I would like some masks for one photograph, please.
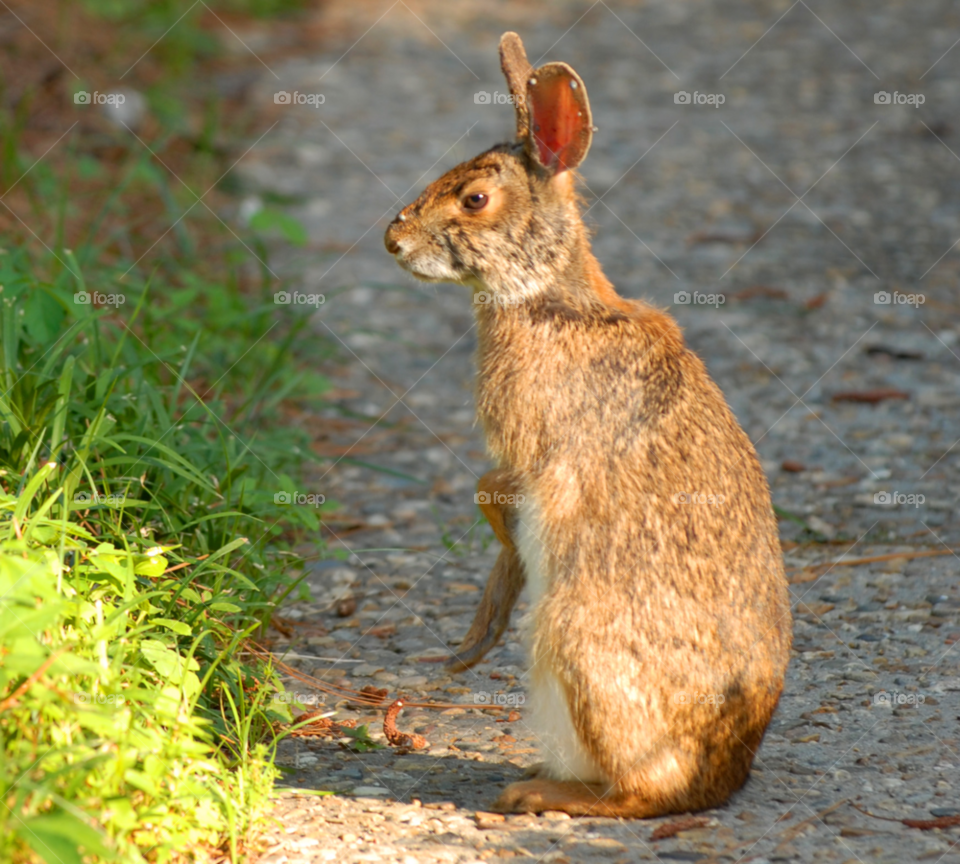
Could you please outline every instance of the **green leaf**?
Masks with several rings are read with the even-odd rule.
[[[58,391],[59,397],[56,404],[56,409],[53,421],[53,428],[51,438],[51,458],[55,458],[59,452],[64,433],[68,403],[75,363],[75,357],[69,356],[66,360],[59,380]]]
[[[65,316],[64,308],[42,288],[36,287],[29,294],[24,307],[24,326],[32,338],[43,345],[47,345],[53,342],[59,331]]]
[[[192,632],[191,628],[183,622],[165,618],[153,618],[149,623],[163,626],[171,630],[180,635],[186,636],[190,636]]]
[[[278,785],[276,788],[276,792],[285,791],[297,792],[297,794],[323,796],[329,796],[338,794],[332,791],[307,789],[296,787],[283,787]],[[282,770],[284,766],[278,766]]]
[[[24,491],[18,501],[14,513],[14,518],[22,524],[34,497],[39,489],[50,476],[55,473],[58,467],[57,463],[46,463],[38,469],[27,485]]]
[[[208,608],[212,610],[233,613],[237,613],[242,611],[241,607],[228,602],[216,602],[209,604]]]
[[[346,728],[341,729],[344,735],[354,739],[354,741],[350,748],[356,752],[365,752],[380,749],[384,749],[382,745],[373,740],[369,736],[369,726],[365,724],[354,729]]]
[[[140,643],[140,651],[164,680],[179,684],[184,672],[184,659],[177,652],[172,650],[158,640],[146,639]],[[187,668],[194,670],[199,669],[199,664],[194,658],[190,658]]]
[[[140,771],[133,769],[127,769],[124,774],[125,781],[132,786],[152,796],[159,796],[160,790],[152,778]]]
[[[158,577],[162,575],[167,568],[168,562],[166,558],[161,555],[154,555],[145,557],[138,561],[135,567],[135,574],[153,577]]]
[[[20,836],[40,858],[49,864],[83,864],[84,856],[81,850],[88,855],[100,856],[101,859],[113,860],[115,857],[105,845],[103,835],[71,814],[61,811],[34,817],[24,821],[17,832]]]

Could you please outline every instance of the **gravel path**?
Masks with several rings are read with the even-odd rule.
[[[404,711],[399,726],[428,737],[427,751],[353,753],[330,741],[284,743],[281,760],[291,767],[260,861],[271,864],[313,861],[471,862],[529,858],[541,861],[960,861],[960,827],[921,830],[864,815],[850,801],[886,819],[929,819],[958,812],[960,609],[958,495],[960,486],[960,348],[956,284],[960,263],[960,45],[960,12],[950,3],[668,3],[641,4],[365,4],[327,11],[330,42],[263,75],[254,97],[278,122],[238,167],[252,207],[268,195],[282,195],[310,231],[311,247],[280,260],[305,293],[324,292],[326,301],[312,319],[317,335],[336,344],[334,407],[303,419],[330,460],[305,489],[341,503],[327,521],[329,548],[349,550],[350,558],[317,561],[307,579],[313,598],[284,610],[296,636],[275,643],[302,672],[357,686],[371,684],[418,699],[472,703],[480,693],[511,702],[512,718],[467,708]],[[646,822],[482,814],[502,787],[536,759],[536,742],[524,722],[524,654],[518,636],[523,602],[505,639],[474,671],[452,676],[421,657],[442,653],[465,634],[498,547],[472,500],[476,480],[489,466],[474,420],[472,387],[475,329],[466,290],[413,284],[382,249],[382,232],[393,214],[442,171],[512,133],[510,107],[475,103],[474,93],[504,91],[495,46],[504,29],[518,29],[532,57],[570,61],[586,81],[599,131],[583,171],[597,255],[621,293],[671,308],[755,443],[771,480],[796,606],[795,650],[781,704],[745,789],[700,824],[658,841],[651,832],[672,818]],[[382,712],[328,704],[338,715],[381,728]],[[278,90],[325,96],[322,106],[273,104]],[[921,551],[946,553],[803,570],[810,565]],[[924,97],[923,105],[875,104],[877,92]]]

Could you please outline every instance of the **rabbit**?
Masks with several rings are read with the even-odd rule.
[[[563,811],[572,815],[642,818],[718,807],[743,785],[781,693],[791,646],[792,620],[771,494],[754,449],[699,357],[686,347],[678,324],[663,310],[619,296],[594,257],[580,213],[575,171],[588,152],[594,130],[584,82],[570,66],[557,61],[532,69],[518,34],[507,32],[499,51],[516,112],[517,137],[455,167],[431,184],[387,226],[384,245],[399,265],[423,281],[459,283],[472,289],[478,330],[476,408],[495,467],[478,482],[478,500],[502,547],[471,627],[452,662],[453,669],[469,668],[498,642],[523,587],[529,591],[529,719],[545,757],[531,779],[507,785],[492,807],[501,812]]]

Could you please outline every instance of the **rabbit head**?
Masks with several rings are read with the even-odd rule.
[[[592,138],[592,120],[585,87],[576,72],[565,63],[553,62],[535,69],[530,66],[518,34],[507,32],[500,42],[501,63],[516,111],[517,142],[498,145],[451,170],[429,186],[417,200],[403,209],[386,230],[385,245],[400,265],[422,280],[463,283],[507,302],[528,298],[532,293],[562,286],[575,291],[590,255],[574,185],[574,171],[587,154]]]

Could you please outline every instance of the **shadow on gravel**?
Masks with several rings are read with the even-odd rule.
[[[301,769],[295,772],[288,768],[292,775],[285,785],[292,790],[328,791],[353,797],[379,797],[384,801],[392,799],[407,804],[418,798],[426,808],[433,804],[448,804],[463,810],[487,810],[505,785],[525,778],[523,770],[508,763],[494,764],[472,760],[469,752],[439,756],[424,754],[401,754],[394,751],[378,751],[359,755],[325,746],[307,750],[301,745],[299,757]]]

